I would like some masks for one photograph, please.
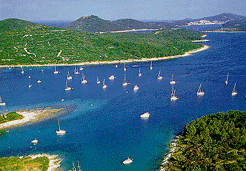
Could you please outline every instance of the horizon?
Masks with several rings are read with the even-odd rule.
[[[169,0],[164,1],[158,0],[149,1],[143,0],[125,0],[121,1],[117,0],[109,0],[105,1],[101,0],[86,1],[74,0],[55,0],[51,1],[45,0],[20,0],[16,1],[2,0],[0,7],[1,10],[0,15],[0,20],[11,18],[16,18],[29,21],[75,21],[81,17],[94,15],[105,20],[113,21],[121,19],[132,19],[140,21],[168,21],[183,20],[189,18],[196,19],[218,15],[224,13],[229,13],[237,15],[246,16],[246,12],[245,8],[246,4],[246,0],[239,0],[235,1],[229,0],[203,0],[199,1],[195,0],[175,0],[177,1]]]

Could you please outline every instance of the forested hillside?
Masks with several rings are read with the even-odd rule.
[[[238,111],[230,111],[227,113],[222,113],[207,115],[199,119],[197,119],[186,126],[183,134],[180,138],[178,142],[178,146],[176,152],[172,156],[169,162],[166,166],[166,170],[203,170],[201,171],[210,170],[246,170],[246,112]]]
[[[136,59],[168,56],[172,55],[183,54],[192,49],[197,49],[203,45],[192,43],[191,40],[201,39],[202,33],[183,29],[169,29],[145,34],[129,33],[119,33],[115,34],[109,33],[100,34],[75,31],[40,25],[34,24],[32,26],[20,27],[6,30],[5,27],[1,28],[0,33],[0,65],[44,64],[53,63],[74,63],[96,61],[106,61],[128,59]],[[0,21],[5,23],[6,28],[10,28],[13,24],[11,19]]]

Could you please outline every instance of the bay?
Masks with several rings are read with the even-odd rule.
[[[5,135],[0,137],[0,157],[15,155],[24,155],[40,153],[58,154],[63,160],[60,170],[68,170],[73,168],[72,163],[80,162],[81,169],[86,171],[103,170],[122,171],[129,170],[133,171],[140,170],[157,170],[161,162],[168,150],[170,141],[191,121],[204,115],[231,110],[246,110],[246,101],[244,97],[246,93],[246,61],[245,56],[246,52],[245,43],[246,33],[207,33],[210,41],[203,43],[211,46],[208,50],[186,57],[169,60],[153,62],[153,71],[149,70],[150,62],[126,64],[126,71],[123,70],[123,64],[119,64],[117,68],[113,65],[84,66],[80,75],[73,75],[74,67],[57,67],[59,74],[53,74],[54,67],[24,67],[25,74],[21,74],[21,68],[0,68],[0,97],[8,104],[4,107],[0,107],[0,113],[16,110],[36,108],[50,106],[73,106],[75,110],[70,110],[61,116],[11,129]],[[172,87],[169,83],[172,75],[177,82],[174,86],[178,100],[174,102],[169,101]],[[67,84],[74,89],[68,92],[64,90],[68,70],[73,77]],[[63,136],[57,136],[55,132],[58,128],[57,123],[58,118],[62,128],[68,132]],[[104,91],[101,85],[96,85],[97,75],[102,83],[104,78],[108,88]],[[200,84],[205,93],[204,97],[197,97],[196,92]],[[130,165],[123,165],[122,161],[129,156],[134,162]],[[140,115],[148,111],[150,115],[149,120],[141,120]],[[239,94],[232,98],[231,92],[236,81],[236,90]],[[82,85],[80,76],[84,73],[88,83]],[[121,86],[124,80],[124,74],[126,74],[127,82],[132,83],[125,87]],[[36,146],[32,146],[30,141],[36,138],[40,141]],[[223,84],[229,71],[229,85]],[[140,89],[135,93],[132,88],[136,83]],[[163,78],[160,82],[157,77],[160,69]],[[112,81],[107,78],[114,74],[116,78]],[[138,77],[138,69],[141,68],[142,76]],[[39,78],[42,82],[40,84],[36,83]],[[33,85],[30,89],[27,84]]]

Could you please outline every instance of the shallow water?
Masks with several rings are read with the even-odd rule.
[[[75,106],[76,109],[58,117],[27,125],[16,128],[11,128],[4,136],[0,137],[0,156],[23,155],[41,153],[59,154],[63,159],[61,170],[67,170],[72,169],[72,164],[79,160],[82,170],[92,171],[97,170],[115,170],[119,171],[130,170],[154,170],[158,168],[164,155],[168,152],[169,143],[176,134],[183,130],[184,126],[194,119],[208,114],[231,110],[246,110],[245,100],[246,88],[245,84],[246,78],[246,61],[245,56],[246,52],[245,43],[246,33],[208,33],[207,39],[211,41],[203,43],[212,47],[207,50],[188,57],[163,61],[153,62],[153,71],[149,70],[150,63],[138,63],[126,64],[127,71],[123,72],[123,64],[119,64],[117,69],[114,65],[84,66],[83,72],[88,82],[87,84],[81,84],[81,75],[73,75],[74,67],[57,67],[61,74],[53,75],[54,67],[42,67],[24,68],[25,72],[22,76],[20,68],[0,69],[0,96],[8,104],[4,107],[0,107],[1,112],[47,106]],[[175,102],[170,102],[171,86],[169,82],[173,73],[174,75],[176,94],[180,99]],[[68,92],[64,90],[68,70],[73,77],[67,84],[74,89]],[[63,136],[57,136],[55,132],[58,128],[57,123],[58,118],[62,128],[68,132]],[[97,75],[101,82],[106,78],[107,89],[103,90],[102,85],[96,85],[96,79]],[[202,89],[206,94],[202,97],[196,97],[196,91],[201,83]],[[148,120],[141,120],[139,115],[148,111],[151,115]],[[126,166],[121,163],[128,157],[133,158],[133,164]],[[237,82],[236,88],[238,95],[234,97],[230,96],[235,82]],[[132,84],[123,87],[124,73],[126,73],[127,81]],[[29,142],[36,137],[40,142],[34,146]],[[161,68],[162,81],[157,80],[157,75]],[[229,83],[226,87],[224,82],[229,71]],[[140,89],[135,93],[132,88],[136,83]],[[116,79],[112,81],[108,80],[109,75],[115,75]],[[141,68],[142,77],[138,77],[138,68]],[[36,82],[39,78],[43,82],[39,84]],[[32,88],[28,88],[28,84],[32,84]]]

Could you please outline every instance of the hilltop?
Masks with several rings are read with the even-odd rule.
[[[7,30],[4,26],[0,30],[0,39],[2,40],[0,43],[0,65],[7,65],[54,64],[71,64],[84,62],[101,61],[123,60],[159,57],[163,57],[183,54],[188,51],[202,47],[203,45],[192,43],[192,40],[202,39],[201,37],[202,33],[184,29],[175,28],[143,34],[123,33],[114,34],[110,33],[99,34],[63,29],[36,24],[32,24],[26,27],[9,28],[9,25],[14,25],[12,19],[0,21],[0,25],[4,25],[2,22],[6,24]],[[14,20],[16,25],[28,25],[28,21],[24,22],[21,20]]]
[[[86,16],[82,17],[68,25],[63,28],[67,29],[76,30],[86,32],[96,32],[115,31],[122,30],[141,29],[158,29],[169,28],[174,27],[174,25],[170,23],[160,22],[143,22],[132,19],[121,19],[113,21],[112,22],[107,20],[102,19],[97,16],[92,15],[90,16]]]

